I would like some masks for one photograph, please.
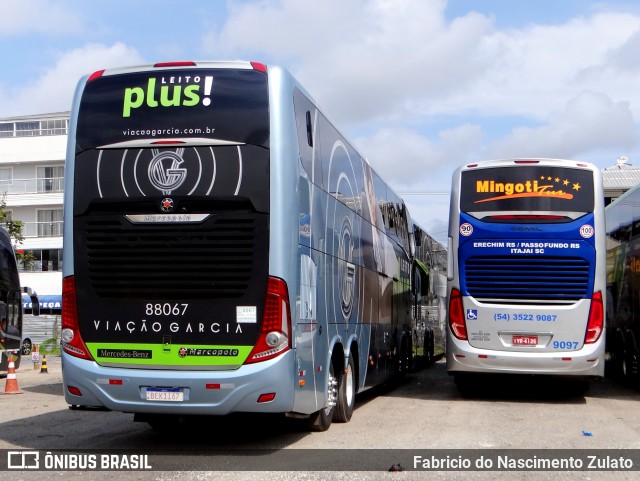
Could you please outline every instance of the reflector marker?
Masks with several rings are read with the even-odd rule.
[[[275,399],[276,393],[264,393],[259,396],[259,397],[257,401],[259,403],[266,403],[271,402]]]
[[[206,383],[205,385],[205,389],[210,390],[215,390],[234,389],[235,387],[236,386],[232,383]]]

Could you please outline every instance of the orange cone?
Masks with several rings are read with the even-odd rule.
[[[4,394],[21,394],[21,391],[19,390],[13,357],[13,353],[11,353],[9,359],[8,370],[6,379],[5,390]]]

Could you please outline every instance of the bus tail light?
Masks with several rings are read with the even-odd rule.
[[[281,279],[273,277],[269,277],[267,285],[267,291],[261,331],[255,346],[245,362],[247,364],[271,359],[290,349],[291,347],[291,327],[290,308],[287,284]]]
[[[62,301],[62,316],[61,325],[62,329],[61,338],[61,345],[64,351],[73,356],[88,360],[93,360],[93,359],[80,335],[77,311],[76,291],[74,275],[63,278]]]
[[[449,325],[451,330],[455,337],[461,340],[467,340],[467,333],[463,307],[462,298],[460,291],[454,288],[452,288],[449,301]]]
[[[604,327],[604,312],[602,294],[600,291],[593,294],[589,314],[584,344],[590,344],[594,343],[599,339]]]

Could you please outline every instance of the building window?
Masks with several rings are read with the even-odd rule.
[[[13,169],[9,167],[0,168],[0,193],[5,193],[9,191],[9,187],[12,185],[13,175]]]
[[[13,137],[14,135],[14,123],[12,122],[10,123],[0,123],[0,137]]]
[[[67,134],[67,119],[57,119],[55,120],[45,120],[41,121],[41,135],[62,135]]]
[[[0,123],[0,137],[40,136],[59,135],[67,135],[69,119],[63,118],[61,119],[52,119],[27,121],[5,122]]]
[[[27,250],[21,251],[26,255],[30,253],[33,254],[34,260],[31,261],[25,266],[22,261],[19,265],[19,270],[24,271],[35,272],[62,271],[62,249],[43,249],[41,250]]]
[[[64,166],[51,166],[49,167],[37,167],[37,193],[56,192],[63,192],[64,176]]]
[[[44,209],[37,212],[38,237],[58,237],[62,236],[63,228],[63,209]]]
[[[39,121],[25,121],[21,122],[16,122],[15,124],[16,136],[36,136],[40,134],[40,125]]]

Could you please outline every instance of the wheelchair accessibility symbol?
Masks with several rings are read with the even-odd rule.
[[[477,320],[478,318],[477,310],[475,309],[467,309],[467,311],[466,316],[468,320]]]

